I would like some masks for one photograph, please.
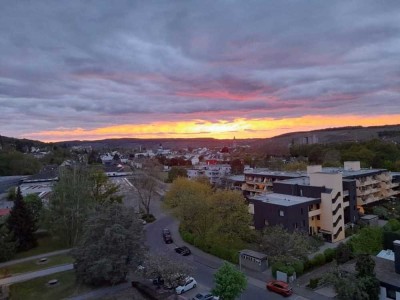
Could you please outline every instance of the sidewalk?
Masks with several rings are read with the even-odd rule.
[[[39,259],[44,257],[48,257],[62,254],[67,253],[72,250],[71,248],[69,249],[65,249],[52,252],[45,253],[38,255],[28,257],[14,260],[9,261],[2,263],[0,263],[0,268],[6,267],[12,265],[21,263],[33,260]]]
[[[23,273],[23,274],[5,278],[0,280],[0,286],[5,285],[13,284],[16,283],[26,281],[40,277],[41,277],[65,271],[72,270],[73,268],[73,264],[65,264],[67,265],[62,265],[45,269],[44,270],[34,271],[36,272]]]
[[[97,289],[93,291],[76,296],[65,299],[72,300],[78,300],[95,299],[99,299],[106,296],[113,295],[124,290],[131,288],[131,284],[130,282],[128,283],[122,283],[114,286],[101,288]]]

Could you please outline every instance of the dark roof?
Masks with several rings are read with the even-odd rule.
[[[251,250],[243,249],[245,250],[241,250],[240,253],[241,254],[247,255],[258,259],[266,259],[267,257],[267,255],[263,253],[258,252]]]
[[[394,262],[390,260],[385,259],[373,256],[372,257],[375,262],[375,270],[376,278],[382,283],[388,284],[394,287],[400,287],[400,274],[396,273],[395,270]],[[350,273],[355,274],[356,272],[355,270],[356,260],[352,260],[340,266],[340,269]]]
[[[50,165],[43,167],[38,174],[35,174],[29,177],[25,180],[24,179],[25,182],[34,181],[53,180],[58,178],[59,174],[59,167],[56,165]]]

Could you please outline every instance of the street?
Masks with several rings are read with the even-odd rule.
[[[193,267],[193,274],[190,274],[198,281],[198,286],[192,290],[185,293],[184,296],[190,299],[198,293],[210,291],[214,285],[213,275],[221,265],[223,261],[217,258],[209,259],[203,255],[198,255],[199,251],[195,251],[194,247],[186,244],[182,241],[177,231],[178,223],[174,218],[167,214],[161,212],[161,197],[158,197],[152,201],[151,212],[156,216],[157,220],[153,223],[145,225],[146,237],[147,245],[151,252],[168,254],[172,258],[179,260],[183,260]],[[282,299],[281,295],[267,291],[265,287],[265,282],[253,278],[249,278],[247,288],[239,299],[247,300],[258,299],[270,299],[275,300]],[[165,244],[161,234],[163,228],[170,228],[174,242],[171,244]],[[192,255],[184,257],[175,252],[174,247],[186,245],[192,250]],[[288,298],[289,299],[299,299],[296,294]]]
[[[153,254],[161,253],[167,255],[173,259],[184,261],[193,268],[193,272],[192,276],[196,279],[198,286],[192,290],[184,293],[184,296],[190,299],[199,293],[210,291],[214,285],[214,274],[224,261],[206,253],[182,241],[178,231],[178,221],[169,214],[162,210],[162,193],[161,189],[152,200],[150,207],[150,211],[156,218],[155,222],[145,225],[146,245]],[[246,289],[238,299],[244,300],[261,299],[269,299],[276,300],[284,298],[280,295],[268,291],[265,287],[267,279],[261,280],[248,276],[248,284]],[[124,195],[123,202],[125,205],[137,208],[139,207],[139,201],[136,189],[129,179],[120,177],[111,178],[114,183],[120,185],[120,193]],[[174,247],[187,245],[192,251],[192,255],[184,257],[175,252]],[[162,229],[169,228],[175,243],[169,244],[165,244],[162,238]],[[286,299],[307,299],[294,294]]]

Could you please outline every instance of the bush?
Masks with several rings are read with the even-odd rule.
[[[352,249],[350,245],[347,243],[340,243],[336,249],[336,257],[335,257],[338,264],[342,264],[352,259],[353,255]]]
[[[197,237],[193,234],[185,230],[180,227],[179,230],[181,236],[184,241],[200,249],[205,252],[209,253],[220,258],[235,264],[238,264],[239,262],[238,250],[233,249],[229,249],[215,244],[208,244],[202,239]]]
[[[313,289],[317,288],[320,280],[320,278],[311,278],[308,285],[309,288]]]
[[[336,254],[336,250],[331,248],[329,248],[324,251],[325,260],[326,262],[330,262],[335,258]]]
[[[194,239],[195,239],[194,235],[189,232],[184,230],[180,227],[179,230],[181,236],[184,241],[188,243],[193,245],[194,243]]]
[[[304,263],[301,261],[297,261],[293,263],[292,266],[293,267],[295,271],[297,276],[299,276],[303,274],[304,272]]]
[[[151,223],[155,221],[157,219],[151,214],[143,214],[142,217],[142,219],[148,223]]]
[[[276,275],[277,271],[279,271],[285,273],[289,276],[293,275],[295,271],[295,270],[292,266],[284,264],[283,262],[275,262],[271,267],[272,274],[276,279]]]
[[[307,271],[313,268],[312,262],[307,258],[306,258],[303,263],[304,267],[304,271]]]
[[[323,253],[320,253],[315,256],[314,257],[312,260],[312,265],[316,267],[316,266],[320,266],[324,265],[326,261],[325,256]]]

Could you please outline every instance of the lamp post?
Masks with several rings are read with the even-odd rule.
[[[239,250],[239,266],[240,272],[242,272],[241,257],[241,253]],[[240,295],[240,300],[242,300],[242,292]]]

